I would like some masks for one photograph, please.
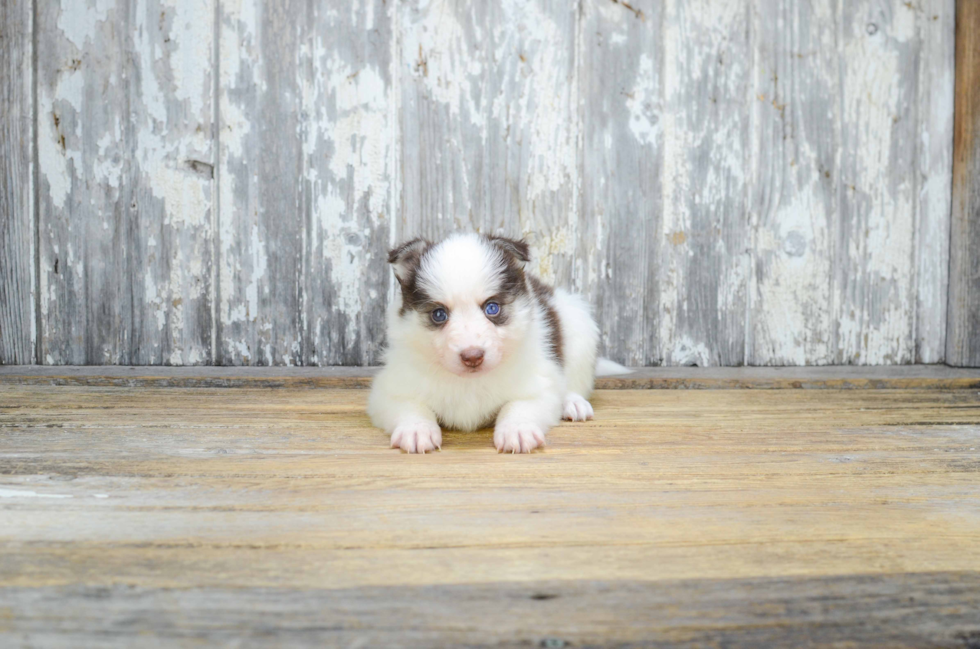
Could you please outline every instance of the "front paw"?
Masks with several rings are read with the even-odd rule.
[[[494,443],[498,452],[525,453],[530,453],[533,449],[545,446],[545,432],[538,425],[530,423],[515,423],[506,422],[497,424],[494,433]]]
[[[594,411],[591,405],[585,398],[578,394],[574,393],[568,393],[565,398],[563,406],[563,419],[570,421],[581,421],[592,420],[594,417]]]
[[[401,423],[396,426],[391,436],[391,448],[399,448],[409,453],[423,453],[441,448],[441,430],[436,422],[424,420],[415,420]]]

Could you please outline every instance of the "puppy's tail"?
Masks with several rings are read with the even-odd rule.
[[[633,370],[606,358],[599,358],[596,363],[596,367],[595,376],[600,377],[632,373]]]

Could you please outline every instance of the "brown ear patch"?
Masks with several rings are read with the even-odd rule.
[[[388,262],[393,265],[396,277],[402,285],[413,277],[417,270],[423,256],[432,244],[421,237],[417,237],[391,250],[388,255]]]
[[[428,302],[429,298],[419,286],[417,279],[418,271],[425,253],[432,247],[431,242],[419,237],[402,244],[389,252],[388,260],[393,266],[394,272],[402,291],[402,305],[399,313],[403,315],[409,310],[415,310],[419,306]]]
[[[530,252],[528,244],[522,240],[518,240],[492,235],[486,235],[487,240],[495,247],[500,250],[505,254],[522,263],[530,262]]]

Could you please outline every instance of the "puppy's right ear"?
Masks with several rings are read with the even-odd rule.
[[[425,252],[432,244],[423,238],[419,237],[402,244],[389,252],[388,260],[393,267],[397,280],[403,285],[413,277]]]
[[[513,239],[505,237],[493,235],[488,235],[487,238],[490,242],[493,245],[506,255],[510,256],[515,261],[522,264],[530,261],[530,250],[528,244],[522,239]]]

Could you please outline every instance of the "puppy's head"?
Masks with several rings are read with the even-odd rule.
[[[393,344],[407,344],[436,361],[448,371],[461,376],[471,376],[489,372],[502,363],[522,342],[532,315],[532,308],[523,268],[529,257],[528,245],[522,241],[471,234],[459,234],[434,245],[420,237],[391,250],[389,258],[401,288],[402,302],[397,321],[398,332],[392,332]]]

